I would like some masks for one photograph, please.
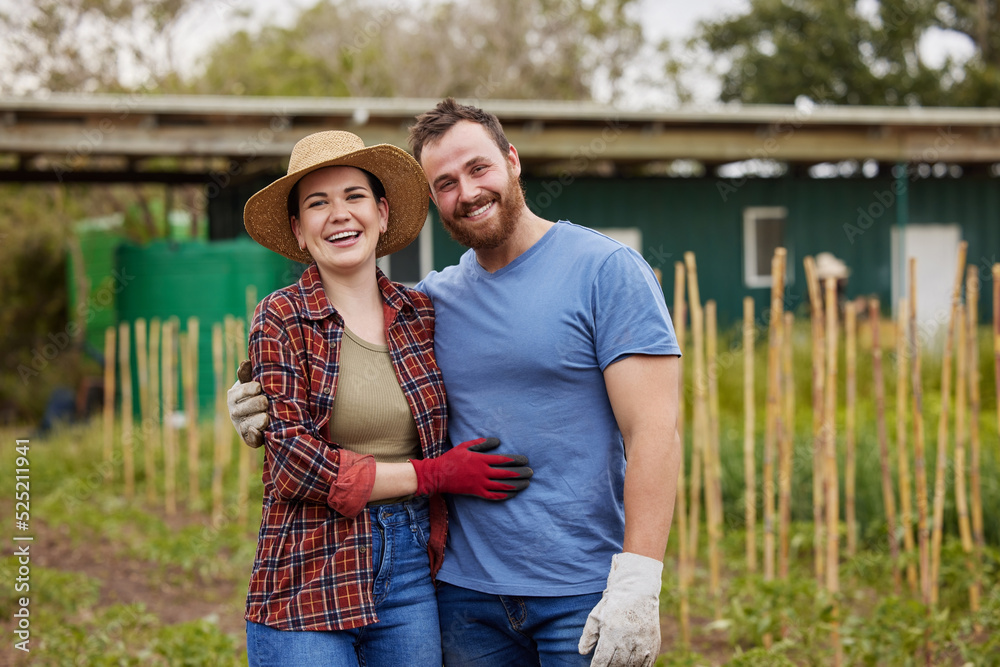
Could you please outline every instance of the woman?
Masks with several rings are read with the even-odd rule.
[[[418,164],[403,150],[387,145],[365,147],[359,137],[346,132],[323,132],[304,137],[293,149],[287,174],[256,194],[246,204],[244,219],[251,238],[292,260],[311,264],[297,283],[268,295],[257,307],[249,340],[253,375],[268,398],[270,425],[265,435],[263,516],[247,602],[247,644],[250,665],[441,665],[440,638],[432,577],[442,559],[445,534],[444,504],[438,492],[464,493],[497,500],[508,498],[527,484],[526,459],[482,453],[499,445],[495,439],[468,441],[444,453],[446,406],[443,382],[433,354],[433,308],[425,295],[389,281],[376,267],[376,258],[407,246],[419,233],[428,209],[428,187]]]

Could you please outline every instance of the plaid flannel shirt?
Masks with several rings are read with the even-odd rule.
[[[326,433],[336,388],[343,320],[325,296],[317,266],[312,264],[297,283],[272,293],[257,306],[251,331],[249,352],[254,376],[270,400],[263,473],[263,511],[258,544],[247,597],[246,620],[283,630],[338,630],[358,627],[377,621],[372,598],[373,578],[371,522],[364,510],[374,482],[375,463],[373,456],[362,456],[327,441]],[[440,456],[446,437],[446,404],[443,379],[435,361],[433,347],[434,307],[425,295],[391,282],[378,270],[390,358],[417,425],[424,458]],[[443,499],[431,497],[430,555],[433,573],[440,566],[445,540],[446,520]]]

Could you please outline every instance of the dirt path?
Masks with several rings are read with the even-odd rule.
[[[98,608],[119,604],[143,603],[149,613],[158,617],[165,624],[173,624],[215,616],[221,628],[228,633],[243,633],[242,606],[234,609],[234,594],[240,582],[225,580],[206,581],[199,577],[184,573],[178,568],[168,568],[167,575],[148,576],[151,570],[159,570],[162,566],[137,560],[133,557],[124,555],[112,544],[104,540],[96,540],[85,545],[74,546],[70,541],[68,527],[50,527],[35,521],[34,563],[45,568],[70,571],[92,577],[101,583]]]
[[[184,573],[178,568],[169,568],[163,573],[160,565],[137,560],[105,539],[96,539],[85,544],[73,545],[68,526],[51,526],[36,520],[33,524],[32,562],[34,566],[86,575],[99,582],[100,590],[98,601],[92,608],[77,610],[78,619],[84,620],[115,604],[144,604],[147,613],[155,615],[164,626],[211,617],[224,632],[239,637],[244,634],[243,609],[239,594],[246,582],[230,580],[204,580],[200,577]],[[732,650],[723,637],[716,638],[695,633],[692,649],[701,654],[706,664],[723,665],[732,655]],[[676,647],[679,640],[679,627],[676,616],[668,613],[661,618],[661,652],[667,652]],[[0,653],[0,666],[28,664],[16,652],[5,647]],[[9,637],[13,628],[9,618],[0,620],[0,634]],[[193,521],[203,521],[201,517],[178,517],[177,527]],[[692,619],[692,627],[701,627],[703,619]]]
[[[77,610],[76,619],[84,622],[102,610],[116,604],[143,604],[147,613],[157,617],[164,626],[202,619],[212,619],[224,632],[239,637],[244,635],[243,606],[238,594],[246,582],[222,579],[210,580],[183,572],[178,567],[167,567],[165,574],[161,565],[135,559],[107,540],[100,538],[76,546],[72,543],[69,526],[52,526],[36,519],[32,523],[31,566],[85,575],[99,581],[99,598],[94,606]],[[0,651],[0,666],[30,664],[21,653],[6,645]],[[8,617],[0,620],[0,636],[12,637],[13,625]]]

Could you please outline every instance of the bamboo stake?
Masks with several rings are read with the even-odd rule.
[[[911,363],[911,376],[913,403],[914,443],[914,470],[916,490],[920,586],[922,602],[929,608],[931,602],[930,549],[930,533],[928,519],[927,477],[924,441],[923,402],[919,340],[917,331],[916,314],[917,309],[916,290],[916,258],[910,258],[909,265],[910,306],[909,315],[909,339]]]
[[[916,593],[918,589],[918,571],[912,557],[916,549],[912,528],[914,518],[911,492],[912,488],[909,461],[910,456],[906,434],[908,359],[910,352],[907,333],[908,309],[908,299],[902,298],[899,302],[897,333],[897,348],[896,357],[897,363],[896,428],[901,511],[901,525],[903,536],[904,551],[907,557],[907,581],[912,593]]]
[[[779,433],[781,417],[780,410],[780,359],[784,282],[783,261],[785,257],[785,248],[776,248],[772,260],[772,280],[768,351],[766,416],[763,465],[764,518],[764,581],[773,581],[775,574],[775,461],[776,443]],[[770,642],[765,637],[765,647]]]
[[[214,421],[215,431],[213,455],[212,494],[212,513],[213,521],[217,523],[222,518],[223,506],[223,490],[222,486],[224,457],[223,450],[225,440],[230,437],[225,394],[223,356],[223,324],[214,322],[212,329],[213,366],[215,385],[215,408]]]
[[[722,518],[721,467],[719,457],[719,427],[716,302],[708,299],[705,306],[707,387],[708,393],[708,437],[706,443],[706,503],[708,523],[710,576],[710,589],[715,607],[715,620],[721,619],[721,579],[719,546],[722,538]],[[711,502],[707,502],[710,495]]]
[[[826,587],[831,596],[832,611],[831,615],[832,635],[831,639],[834,647],[834,666],[839,667],[842,663],[842,650],[839,634],[839,607],[836,597],[839,592],[839,553],[838,530],[839,507],[836,453],[836,431],[835,426],[837,359],[837,313],[836,278],[826,278],[825,284],[827,365],[824,419],[823,428],[825,447],[826,490],[827,496],[825,505],[827,522]]]
[[[978,313],[979,287],[978,267],[969,266],[967,271],[966,286],[966,297],[968,306],[967,347],[968,375],[970,410],[970,439],[971,453],[970,482],[972,531],[975,550],[974,561],[974,579],[972,591],[970,595],[972,612],[978,611],[980,598],[980,571],[984,541],[980,470],[981,446],[979,424],[981,408],[978,333],[979,317]]]
[[[955,410],[955,431],[954,476],[956,507],[958,518],[961,544],[966,556],[967,566],[974,579],[976,570],[972,555],[974,550],[966,486],[966,443],[968,434],[966,420],[968,373],[967,361],[968,343],[965,308],[960,304],[957,310],[956,385]],[[974,612],[978,607],[978,592],[974,583],[969,586],[970,610]]]
[[[135,493],[135,474],[133,444],[134,431],[133,426],[132,387],[130,357],[130,346],[129,325],[126,321],[119,324],[119,366],[121,377],[122,405],[122,442],[125,489],[124,493],[127,500],[133,500]]]
[[[149,376],[149,351],[147,339],[147,324],[145,319],[137,318],[134,323],[136,361],[139,392],[141,432],[145,433],[148,429],[150,411]],[[153,503],[156,499],[156,490],[153,473],[155,469],[155,450],[143,441],[144,466],[146,493],[147,502]]]
[[[793,345],[792,334],[794,323],[794,314],[787,311],[784,315],[783,331],[781,395],[783,400],[783,413],[781,434],[779,440],[779,472],[778,476],[779,506],[779,534],[778,573],[781,578],[787,578],[789,573],[790,535],[792,500],[793,452],[794,422],[795,409],[794,398],[795,394],[793,368]]]
[[[234,341],[236,337],[235,328],[236,319],[231,315],[225,315],[223,325],[223,369],[224,374],[222,387],[223,395],[222,407],[226,409],[225,393],[228,382],[236,378],[236,369],[239,362],[235,357],[234,348]],[[226,436],[223,440],[223,463],[226,467],[232,462],[233,438],[237,435],[233,429],[225,429]]]
[[[992,267],[993,289],[993,317],[995,377],[995,385],[997,416],[998,423],[1000,423],[1000,263],[994,263]]]
[[[822,416],[824,408],[825,365],[824,318],[821,290],[815,267],[815,261],[810,255],[804,259],[804,264],[810,303],[811,327],[813,433],[813,485],[814,553],[814,571],[817,581],[822,585],[825,574],[824,551],[824,505],[826,493],[824,483],[824,463],[822,427]]]
[[[996,263],[992,265],[993,288],[993,321],[994,339],[995,371],[995,381],[997,412],[997,420],[1000,424],[1000,263]]]
[[[159,364],[155,362],[160,359],[161,336],[162,326],[160,318],[154,316],[149,323],[149,352],[150,364],[149,387],[150,414],[155,424],[159,425],[161,421],[160,410],[161,406]]]
[[[241,443],[238,447],[238,494],[237,498],[238,508],[238,519],[240,527],[247,525],[249,499],[250,448]],[[232,356],[234,360],[242,359],[247,351],[245,322],[241,319],[236,319],[234,323],[234,338],[232,342]]]
[[[143,318],[137,318],[134,322],[136,354],[137,376],[139,388],[140,414],[144,420],[148,417],[149,405],[149,368],[147,328],[147,321]]]
[[[694,398],[693,403],[692,463],[690,478],[690,516],[688,524],[689,532],[689,554],[688,563],[692,573],[697,559],[699,534],[702,466],[702,436],[699,413],[699,392],[705,393],[702,347],[702,311],[696,271],[696,261],[693,252],[686,252],[684,256],[687,274],[688,306],[693,342],[694,364],[694,376],[692,380]]]
[[[189,507],[194,508],[200,504],[200,491],[199,487],[200,469],[200,439],[198,415],[199,410],[198,387],[198,367],[199,321],[197,317],[189,317],[187,322],[186,345],[181,346],[185,353],[185,366],[183,371],[185,399],[185,411],[187,418],[188,454],[188,483]]]
[[[177,447],[176,432],[172,420],[175,409],[176,385],[175,335],[176,325],[173,320],[167,320],[163,326],[162,337],[162,384],[163,428],[165,511],[168,516],[175,516],[177,509],[176,489]]]
[[[146,455],[146,481],[147,501],[155,502],[157,495],[157,473],[156,448],[161,446],[161,384],[160,370],[161,366],[161,335],[162,327],[160,318],[154,317],[149,321],[149,387],[148,391],[149,401],[149,414],[144,417],[144,428],[145,440],[143,444]]]
[[[883,501],[887,523],[888,543],[892,565],[894,593],[899,594],[901,583],[898,558],[899,554],[896,529],[896,512],[889,457],[887,427],[885,415],[885,397],[880,334],[880,302],[876,297],[868,300],[868,312],[872,335],[873,369],[873,378],[875,402]]]
[[[114,327],[107,327],[105,331],[104,364],[104,371],[103,438],[103,447],[104,477],[106,481],[112,480],[114,476],[113,456],[114,440],[115,400],[115,372],[116,332]]]
[[[255,284],[246,285],[245,291],[246,307],[246,326],[248,331],[252,327],[253,317],[257,303],[257,288]],[[661,280],[659,270],[657,269],[657,276],[659,282]]]
[[[754,366],[755,330],[754,299],[748,296],[744,298],[743,346],[744,350],[744,462],[745,484],[746,555],[748,572],[753,573],[757,572],[756,519],[756,482],[755,459],[755,419]]]
[[[690,576],[688,561],[688,539],[687,510],[684,456],[685,437],[684,360],[683,356],[678,361],[678,396],[677,429],[681,452],[675,508],[675,514],[678,524],[678,570],[680,605],[680,627],[682,646],[690,646],[690,615],[688,591]],[[675,262],[674,303],[674,326],[678,347],[683,355],[685,348],[685,329],[686,309],[684,297],[685,289],[685,268],[683,262]]]
[[[938,598],[941,548],[943,537],[943,523],[946,488],[946,472],[949,435],[949,407],[951,399],[951,368],[955,331],[955,321],[960,303],[967,251],[967,242],[963,241],[959,244],[957,269],[953,285],[951,305],[941,373],[941,407],[938,425],[932,545],[931,586],[931,604],[936,605]]]
[[[189,438],[190,432],[190,410],[191,406],[190,383],[191,377],[189,339],[188,331],[180,331],[178,326],[177,338],[178,342],[179,381],[180,401],[178,405],[179,410],[184,417],[184,427],[185,439]],[[189,450],[185,458],[188,475],[188,494],[187,505],[191,508],[191,479],[190,474],[192,466]],[[181,442],[177,447],[181,448]]]
[[[856,309],[853,301],[847,301],[844,308],[845,320],[846,393],[845,398],[845,501],[847,552],[851,558],[857,554],[856,485],[856,400],[857,330]]]
[[[712,481],[715,497],[716,506],[720,513],[717,517],[721,531],[721,511],[722,507],[720,445],[720,422],[718,376],[719,371],[718,362],[718,340],[717,305],[714,300],[707,300],[705,310],[705,320],[707,329],[706,346],[707,359],[708,383],[710,441],[712,452],[713,477]]]

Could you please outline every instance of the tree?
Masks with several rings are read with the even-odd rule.
[[[199,92],[272,95],[446,97],[541,99],[594,99],[600,92],[611,98],[619,91],[625,66],[642,44],[642,30],[630,13],[637,0],[594,0],[586,4],[568,0],[486,0],[477,3],[426,0],[417,4],[393,0],[374,3],[357,0],[322,0],[302,13],[291,28],[267,26],[256,32],[241,31],[213,48],[206,59],[204,74],[192,87]]]
[[[2,48],[5,63],[0,73],[0,92],[20,94],[38,91],[63,92],[118,92],[139,90],[169,92],[179,88],[180,82],[176,60],[176,51],[184,21],[196,7],[206,4],[207,0],[31,0],[17,3],[14,8],[0,10],[0,28],[5,38]]]
[[[879,0],[876,4],[830,0],[752,0],[746,14],[700,23],[689,49],[705,48],[721,66],[721,101],[791,104],[801,95],[818,103],[881,105],[970,105],[991,106],[1000,103],[1000,0]],[[975,55],[964,64],[948,59],[938,67],[928,63],[919,50],[921,40],[933,27],[966,35],[977,49]],[[668,74],[677,79],[677,61],[668,66]]]

